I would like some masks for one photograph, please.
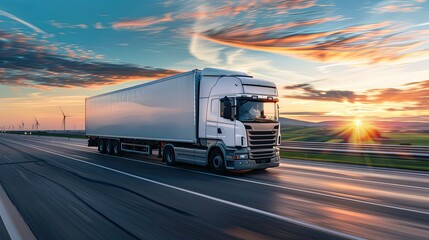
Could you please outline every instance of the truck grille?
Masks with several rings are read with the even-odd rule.
[[[267,163],[271,162],[271,160],[275,158],[276,152],[278,129],[278,125],[270,124],[269,126],[265,125],[254,124],[250,125],[246,125],[248,137],[249,157],[257,163]]]

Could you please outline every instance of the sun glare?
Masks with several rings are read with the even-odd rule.
[[[345,142],[352,143],[373,143],[382,136],[375,126],[363,122],[362,119],[355,119],[344,125],[340,127],[335,131],[335,135],[343,138]]]
[[[357,127],[361,127],[362,125],[362,120],[361,119],[358,119],[354,120],[354,125]]]

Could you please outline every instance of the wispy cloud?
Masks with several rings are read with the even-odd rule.
[[[316,6],[317,0],[290,0],[286,1],[282,0],[263,0],[259,1],[255,0],[227,1],[222,1],[207,3],[212,5],[208,8],[205,7],[206,4],[199,1],[191,1],[193,0],[187,2],[186,6],[184,10],[171,13],[167,13],[161,18],[153,16],[135,19],[129,19],[118,21],[112,24],[112,28],[119,30],[123,29],[132,30],[141,30],[153,25],[177,20],[184,21],[192,21],[200,19],[215,19],[219,20],[219,18],[229,19],[243,15],[247,15],[248,17],[262,8],[266,10],[270,10],[273,14],[284,14],[289,11],[306,9]]]
[[[222,5],[209,3],[196,5],[192,10],[187,9],[181,13],[196,18],[191,37],[193,43],[197,42],[196,38],[212,42],[220,46],[214,47],[219,49],[224,46],[268,52],[320,62],[341,63],[351,65],[361,65],[395,63],[405,63],[421,61],[429,58],[429,33],[422,31],[418,32],[407,29],[406,24],[394,21],[382,21],[358,24],[350,26],[344,24],[340,26],[334,22],[345,21],[346,17],[334,15],[331,6],[320,1],[270,1],[241,1]],[[241,6],[247,10],[244,11],[237,10]],[[192,43],[189,47],[195,47]],[[228,18],[223,17],[227,14]],[[213,12],[218,14],[209,14]]]
[[[135,80],[155,79],[177,73],[179,71],[144,66],[144,67],[127,64],[122,64],[103,62],[99,62],[96,58],[90,59],[83,59],[79,57],[77,51],[73,51],[69,48],[65,47],[62,51],[68,55],[60,53],[60,49],[47,44],[46,41],[41,41],[21,34],[0,32],[0,62],[2,62],[0,70],[0,84],[9,85],[44,88],[55,87],[97,87]]]
[[[253,28],[245,26],[234,26],[218,30],[214,29],[208,30],[198,36],[220,44],[249,49],[271,52],[324,62],[337,62],[341,61],[358,62],[362,64],[374,64],[388,62],[403,62],[428,58],[429,50],[420,48],[423,44],[427,44],[426,36],[418,36],[414,33],[405,33],[395,30],[395,27],[388,22],[379,22],[381,23],[359,25],[330,31],[322,31],[305,33],[266,31],[261,32],[261,28]]]
[[[366,104],[376,104],[389,103],[402,104],[397,107],[384,109],[388,111],[405,111],[414,110],[427,111],[429,108],[429,80],[414,82],[406,84],[399,88],[371,89],[361,93],[357,93],[352,91],[340,90],[325,90],[315,89],[311,84],[299,84],[286,86],[285,89],[289,92],[283,97],[287,98],[317,101],[340,102],[344,102]]]
[[[168,13],[163,16],[163,17],[159,18],[153,17],[149,17],[137,19],[129,20],[118,21],[112,25],[113,28],[118,30],[122,29],[135,30],[140,30],[152,25],[158,24],[166,22],[170,22],[173,21],[172,14]]]
[[[51,19],[50,24],[53,26],[60,29],[65,28],[75,29],[78,28],[83,29],[87,29],[88,27],[88,25],[84,24],[75,24],[61,23]]]
[[[371,12],[380,14],[381,13],[406,13],[419,11],[419,10],[423,8],[419,5],[424,2],[426,1],[424,0],[385,0],[375,5],[371,11]]]
[[[108,28],[104,26],[101,22],[97,22],[94,26],[95,29],[103,29]]]
[[[11,14],[2,10],[0,10],[0,15],[8,18],[18,22],[30,28],[36,32],[38,33],[45,34],[47,33],[45,32],[39,28],[30,23],[19,18],[14,15]]]
[[[354,103],[358,97],[353,91],[341,90],[321,90],[315,89],[312,85],[308,84],[298,84],[294,85],[285,86],[284,89],[289,90],[299,90],[300,93],[296,94],[291,93],[284,97],[290,98],[307,100],[326,101],[342,102],[346,101],[349,102]]]

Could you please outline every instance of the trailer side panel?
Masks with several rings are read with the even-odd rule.
[[[197,141],[196,126],[196,100],[196,80],[196,71],[189,72],[158,80],[125,89],[104,94],[86,99],[86,135],[91,136],[150,140],[184,142],[194,143]]]

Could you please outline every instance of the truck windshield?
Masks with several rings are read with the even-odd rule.
[[[277,122],[278,120],[276,102],[272,102],[252,100],[238,100],[238,120],[244,122]]]

